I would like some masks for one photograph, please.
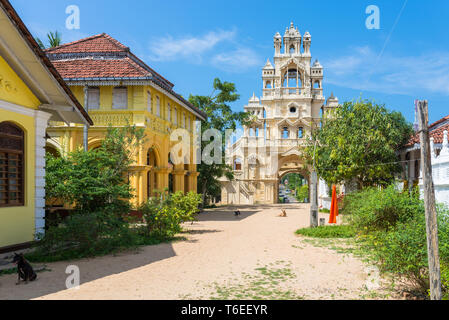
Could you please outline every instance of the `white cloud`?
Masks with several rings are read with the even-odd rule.
[[[235,72],[244,72],[249,68],[262,65],[262,62],[256,52],[251,49],[247,48],[238,48],[236,50],[215,55],[211,60],[213,65],[218,68],[226,71]]]
[[[201,62],[203,57],[203,54],[212,49],[219,43],[232,40],[235,36],[236,33],[234,29],[233,31],[224,31],[210,32],[201,37],[187,37],[175,39],[171,35],[164,38],[154,39],[150,48],[152,55],[150,59],[157,61],[169,61],[181,58],[186,58],[192,61]]]
[[[418,56],[397,56],[385,54],[379,58],[377,54],[369,47],[357,47],[351,49],[352,53],[344,56],[333,59],[323,63],[325,69],[327,73],[326,81],[333,84],[359,90],[365,90],[393,94],[412,94],[437,93],[449,95],[449,52],[434,52],[422,54]]]

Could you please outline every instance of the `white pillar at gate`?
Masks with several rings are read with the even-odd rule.
[[[327,183],[321,178],[319,179],[318,202],[319,208],[327,209],[330,210],[331,198],[330,196],[329,198],[329,189]]]
[[[48,121],[52,115],[41,111],[36,111],[35,114],[35,181],[35,235],[37,240],[39,235],[43,235],[45,232],[45,148],[46,142],[45,138]]]

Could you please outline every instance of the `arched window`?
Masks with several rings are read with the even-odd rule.
[[[301,127],[299,128],[298,129],[298,138],[301,139],[304,137],[304,131],[302,127]]]
[[[24,133],[22,129],[10,122],[0,123],[0,207],[21,206],[25,205],[24,204]]]
[[[283,82],[283,87],[288,88],[293,88],[302,87],[302,83],[301,76],[300,72],[296,69],[289,69],[288,71],[284,73]]]
[[[170,123],[171,121],[171,107],[169,103],[168,104],[168,114],[167,119]]]
[[[289,131],[288,127],[284,127],[283,129],[282,136],[283,139],[289,139]]]
[[[293,45],[291,45],[289,51],[290,54],[294,54],[295,52],[295,46]]]
[[[169,175],[169,193],[173,193],[175,189],[175,182],[173,173],[170,172]],[[169,153],[168,158],[169,159],[168,164],[168,168],[170,169],[174,169],[174,164],[171,158],[171,153]]]
[[[239,171],[243,170],[242,169],[242,163],[240,159],[235,159],[234,164],[234,170]]]
[[[271,81],[267,81],[266,84],[265,88],[267,89],[271,89],[272,87]]]
[[[320,82],[319,81],[315,81],[314,84],[313,88],[316,89],[320,89]]]

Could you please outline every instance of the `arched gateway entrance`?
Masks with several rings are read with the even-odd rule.
[[[262,95],[259,99],[255,93],[244,107],[245,112],[251,114],[253,119],[251,123],[244,126],[243,136],[234,143],[227,146],[226,154],[227,164],[234,169],[234,180],[230,180],[223,177],[220,181],[222,185],[222,204],[274,204],[279,202],[279,197],[281,182],[288,174],[295,173],[303,176],[301,181],[309,183],[310,172],[301,159],[300,149],[307,144],[307,138],[320,126],[323,115],[339,106],[338,99],[332,95],[326,100],[324,95],[323,80],[323,68],[318,60],[312,61],[311,48],[311,36],[307,31],[302,38],[297,28],[292,24],[287,28],[284,38],[277,32],[274,38],[275,55],[273,60],[275,65],[268,59],[262,71]],[[253,154],[257,154],[257,161],[253,161]]]

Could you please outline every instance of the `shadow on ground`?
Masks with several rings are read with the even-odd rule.
[[[66,280],[69,274],[66,274],[66,268],[71,265],[78,266],[80,271],[80,279],[81,285],[92,281],[138,268],[166,259],[177,256],[171,244],[166,243],[153,246],[143,247],[138,250],[124,252],[117,255],[100,257],[75,261],[70,261],[47,264],[47,271],[39,272],[37,281],[16,286],[17,274],[0,276],[0,300],[26,300],[40,297],[65,290],[66,290]],[[95,268],[92,268],[92,264],[95,264]],[[38,266],[43,264],[35,264]]]
[[[79,267],[81,277],[80,281],[81,285],[100,279],[143,267],[153,263],[174,257],[176,253],[171,243],[158,244],[160,245],[143,247],[136,251],[128,251],[117,255],[100,257],[89,259],[51,263],[47,264],[48,271],[38,273],[38,280],[27,285],[16,286],[17,274],[0,276],[0,300],[24,300],[37,298],[66,290],[66,281],[69,274],[66,274],[67,267],[73,265]],[[289,210],[294,209],[305,208],[300,206],[291,204],[286,205],[231,206],[208,210],[198,216],[198,222],[194,222],[194,226],[200,225],[202,221],[221,221],[238,222],[248,218],[268,208],[285,208]],[[199,230],[194,229],[181,234],[177,241],[184,241],[188,243],[194,243],[198,241],[197,239],[186,239],[185,235],[200,235],[210,233],[219,233],[224,231],[211,229]],[[241,212],[241,216],[235,218],[234,211],[238,208]],[[39,267],[43,264],[35,264]]]

